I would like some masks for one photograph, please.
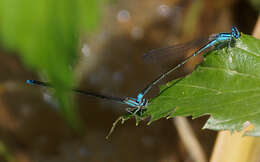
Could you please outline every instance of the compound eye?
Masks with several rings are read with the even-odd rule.
[[[232,32],[233,38],[234,36],[237,40],[240,36],[240,34],[237,28],[236,27],[232,27]]]

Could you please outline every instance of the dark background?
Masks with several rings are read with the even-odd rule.
[[[37,78],[37,74],[33,73],[30,69],[26,69],[16,55],[8,55],[2,47],[0,55],[0,70],[1,74],[0,97],[0,157],[3,155],[19,162],[55,162],[83,161],[100,162],[127,162],[134,161],[161,162],[172,161],[177,162],[186,161],[192,161],[183,145],[171,120],[162,119],[147,126],[147,122],[143,122],[136,128],[134,120],[130,120],[116,128],[109,141],[105,139],[113,122],[121,115],[125,113],[125,105],[121,105],[86,96],[76,96],[80,115],[84,125],[84,131],[80,134],[72,130],[63,119],[51,98],[43,88],[33,88],[25,84],[25,79]],[[197,1],[193,0],[120,0],[107,3],[102,10],[103,19],[99,30],[86,37],[82,37],[82,51],[78,65],[75,71],[80,82],[80,88],[104,94],[119,96],[129,96],[133,97],[168,66],[176,64],[186,56],[180,55],[173,55],[169,61],[163,64],[150,65],[143,63],[141,58],[144,53],[151,49],[187,41],[195,38],[220,32],[230,32],[232,26],[236,26],[242,32],[248,34],[252,32],[258,13],[250,1],[238,0],[220,0],[216,1],[204,0]],[[207,156],[210,157],[217,132],[201,129],[208,116],[189,121]],[[170,76],[168,80],[182,76],[192,71],[196,59]],[[148,97],[153,97],[159,92],[156,87]],[[0,160],[5,161],[3,156]],[[197,61],[202,60],[198,57]]]

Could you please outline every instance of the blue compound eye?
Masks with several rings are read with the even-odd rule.
[[[236,27],[232,27],[232,36],[236,38],[237,40],[240,36],[240,33]]]

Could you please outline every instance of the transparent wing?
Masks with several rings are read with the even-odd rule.
[[[180,44],[175,45],[157,49],[151,50],[144,54],[142,58],[144,62],[149,63],[154,63],[158,62],[169,61],[169,59],[177,59],[184,56],[188,51],[195,48],[199,48],[208,43],[211,38],[207,37],[205,37],[203,38],[197,39],[190,41],[186,43]]]

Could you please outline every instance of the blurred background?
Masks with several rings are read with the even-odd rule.
[[[105,139],[113,123],[119,116],[124,114],[126,106],[82,95],[69,96],[74,99],[74,109],[70,111],[65,109],[65,115],[60,110],[61,105],[52,97],[51,92],[43,88],[33,87],[25,84],[25,79],[35,79],[46,80],[44,73],[54,82],[57,75],[69,80],[67,85],[103,94],[125,97],[126,96],[133,97],[170,65],[177,64],[187,56],[175,55],[167,62],[150,65],[142,62],[142,55],[149,50],[191,40],[199,37],[221,32],[230,32],[232,26],[236,26],[242,33],[251,34],[259,13],[260,3],[256,0],[221,0],[215,1],[201,0],[107,0],[90,7],[79,14],[94,14],[86,26],[92,29],[85,33],[84,24],[80,31],[80,35],[76,37],[74,32],[64,41],[56,36],[68,32],[67,27],[60,33],[54,32],[52,37],[45,38],[53,43],[53,49],[60,47],[65,50],[58,55],[52,56],[46,51],[41,55],[33,54],[29,56],[23,54],[35,48],[39,50],[43,49],[47,43],[42,41],[41,47],[35,47],[34,41],[28,42],[26,48],[16,47],[17,43],[12,43],[11,39],[7,41],[5,39],[10,38],[5,33],[12,33],[13,37],[19,37],[24,38],[29,35],[18,35],[4,25],[8,21],[0,21],[1,36],[0,55],[0,144],[0,161],[35,162],[83,161],[100,162],[144,162],[192,162],[193,160],[187,152],[172,121],[164,119],[155,122],[148,126],[146,121],[141,122],[136,128],[135,120],[130,120],[122,125],[118,125],[109,140]],[[201,129],[208,116],[193,120],[189,119],[193,129],[205,153],[206,158],[210,157],[217,132]],[[202,61],[202,57],[193,60],[183,68],[169,76],[169,80],[182,76],[191,72],[194,67],[194,62]],[[60,24],[77,23],[71,15],[78,16],[68,9]],[[10,14],[13,9],[8,7],[7,3],[0,3],[0,9],[8,10],[0,16],[2,20]],[[43,31],[59,31],[57,19],[53,19],[53,23],[48,25]],[[72,74],[65,75],[59,70],[64,66],[68,66]],[[12,24],[22,32],[26,30],[29,34],[33,29],[23,28],[16,24]],[[155,97],[160,89],[154,88],[147,98]],[[48,60],[44,65],[38,66],[47,54],[53,61]],[[16,4],[16,8],[27,7],[34,1],[26,0],[27,5]],[[63,53],[77,51],[76,56],[68,57]],[[18,15],[12,14],[12,17],[25,16],[31,17],[27,12],[27,15]],[[33,33],[41,37],[49,34],[43,33]],[[68,48],[72,43],[77,50]],[[47,12],[52,16],[61,13]],[[59,62],[66,57],[65,64]],[[26,25],[26,20],[19,23]],[[18,41],[25,42],[26,38]],[[69,66],[66,61],[74,65]],[[99,15],[94,20],[95,14]],[[40,10],[40,6],[34,10]],[[79,38],[79,42],[73,39]],[[33,62],[34,58],[39,62]],[[50,68],[45,71],[44,67]],[[75,115],[67,115],[71,113]]]

